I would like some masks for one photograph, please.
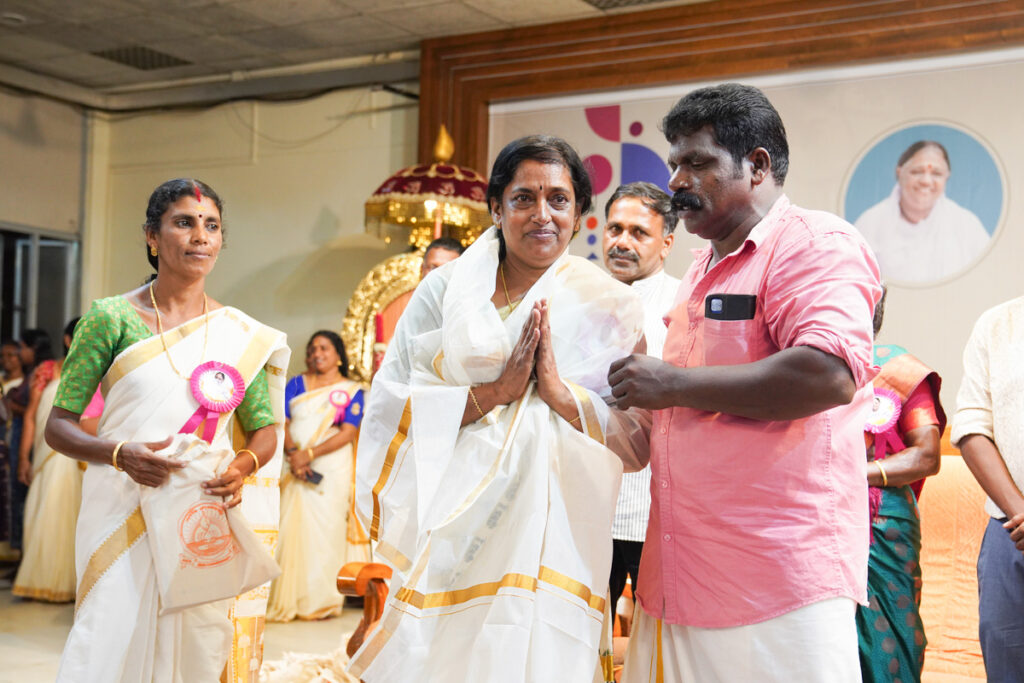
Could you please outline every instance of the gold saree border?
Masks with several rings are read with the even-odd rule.
[[[267,356],[281,332],[267,326],[262,326],[257,331],[238,360],[236,366],[239,372],[245,379],[247,385],[252,381],[259,369],[265,366]]]
[[[134,510],[103,542],[91,555],[78,587],[75,609],[76,614],[95,585],[104,574],[112,567],[114,563],[138,541],[146,531],[147,527],[141,511],[141,506],[137,506]]]
[[[54,603],[66,603],[75,600],[75,591],[57,591],[46,588],[37,588],[16,584],[11,587],[11,592],[14,596]]]
[[[165,351],[159,335],[154,335],[141,341],[121,354],[114,361],[102,379],[101,384],[102,391],[104,398],[113,386],[131,372],[159,356]],[[163,337],[168,351],[202,326],[206,316],[199,316],[176,327],[165,331]],[[211,318],[218,314],[225,315],[237,319],[225,306],[210,313]]]
[[[266,618],[262,616],[246,617],[239,617],[231,613],[233,629],[231,651],[220,679],[221,683],[255,683],[258,679],[258,671],[252,671],[249,666],[254,658],[262,663]]]
[[[373,512],[370,531],[370,538],[374,541],[379,540],[381,517],[380,495],[390,477],[394,464],[395,457],[407,438],[412,419],[411,408],[411,397],[406,402],[399,423],[398,428],[390,443],[380,475],[372,490]]]
[[[585,389],[571,382],[567,381],[566,382],[576,398],[582,413],[585,428],[588,436],[603,445],[605,444],[605,437],[603,433],[598,419],[596,410],[593,405],[590,396]]]

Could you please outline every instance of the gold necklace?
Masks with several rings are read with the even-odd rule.
[[[505,278],[503,270],[503,264],[499,264],[499,271],[507,304],[510,314],[518,306],[521,301],[518,301],[514,304],[512,303],[509,295]]]
[[[183,375],[177,370],[165,341],[160,312],[155,299],[153,282],[151,281],[149,287],[149,291],[151,302],[155,312],[158,328],[158,332],[164,352],[173,371],[182,379],[189,381],[192,377]],[[204,339],[202,352],[199,365],[206,354],[209,328],[209,318],[208,299],[204,291]]]

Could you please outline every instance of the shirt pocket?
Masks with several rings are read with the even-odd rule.
[[[756,319],[736,320],[721,320],[705,318],[702,325],[703,366],[743,364],[759,359],[757,354],[759,334]]]

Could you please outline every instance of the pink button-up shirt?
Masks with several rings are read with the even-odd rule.
[[[797,208],[783,195],[751,232],[742,246],[708,270],[712,249],[695,250],[695,261],[681,283],[674,308],[666,320],[669,326],[662,359],[682,367],[749,363],[794,346],[812,346],[845,360],[859,389],[853,402],[800,420],[768,422],[685,408],[662,409],[655,414],[651,437],[652,507],[639,578],[639,601],[647,612],[670,623],[704,627],[726,627],[760,622],[823,599],[842,596],[865,602],[869,529],[863,429],[872,396],[872,310],[881,293],[877,263],[865,241],[851,226],[834,215]],[[750,320],[705,320],[705,296],[724,293],[756,295],[756,311]]]

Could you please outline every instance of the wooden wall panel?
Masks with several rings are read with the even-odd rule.
[[[718,0],[711,2],[569,22],[428,40],[422,45],[419,153],[421,160],[428,161],[439,125],[444,122],[455,139],[455,161],[486,172],[489,104],[509,100],[747,76],[798,69],[900,59],[1024,45],[1024,0]]]

